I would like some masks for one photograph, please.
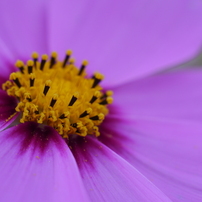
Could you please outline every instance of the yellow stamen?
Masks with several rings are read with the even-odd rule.
[[[24,63],[22,61],[18,60],[15,64],[15,66],[19,68],[22,74],[23,72],[24,74]]]
[[[26,65],[21,61],[17,60],[16,65],[20,71],[11,73],[10,80],[3,84],[3,88],[7,93],[8,95],[16,97],[19,102],[16,107],[16,111],[21,112],[21,117],[20,122],[34,121],[35,122],[48,125],[56,129],[63,138],[67,138],[72,134],[76,134],[81,136],[92,135],[99,136],[99,126],[102,122],[108,113],[107,105],[112,103],[113,99],[112,98],[113,92],[109,91],[103,92],[99,84],[105,77],[99,73],[95,73],[93,77],[86,77],[86,67],[89,63],[85,60],[83,61],[81,67],[77,68],[74,64],[74,59],[70,58],[73,52],[69,49],[66,53],[64,61],[57,61],[57,53],[53,51],[49,61],[47,55],[42,55],[40,63],[38,59],[39,57],[37,53],[33,53],[32,56],[33,60],[28,60]]]
[[[34,52],[33,51],[32,58],[34,59],[38,59],[38,53]]]

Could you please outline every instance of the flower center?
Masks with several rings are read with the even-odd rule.
[[[20,71],[16,72],[10,74],[10,80],[3,84],[3,88],[9,96],[13,96],[17,98],[19,102],[15,111],[22,112],[20,122],[23,123],[29,121],[33,121],[42,124],[48,125],[56,129],[63,138],[67,138],[72,134],[76,134],[81,136],[85,136],[88,134],[99,136],[99,129],[98,127],[108,113],[107,105],[112,103],[112,91],[103,92],[103,90],[99,84],[104,78],[102,74],[96,72],[91,78],[87,77],[85,69],[88,62],[84,60],[80,68],[78,68],[74,65],[74,61],[71,57],[71,52],[70,50],[66,52],[66,54],[64,61],[57,61],[57,53],[53,52],[49,61],[47,55],[42,55],[40,63],[38,60],[38,54],[34,52],[32,56],[33,60],[28,60],[25,66],[22,61],[17,61],[16,64]]]

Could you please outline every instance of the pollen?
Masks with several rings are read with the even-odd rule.
[[[20,122],[22,123],[32,121],[50,126],[57,130],[60,135],[64,138],[69,138],[69,136],[75,134],[81,136],[92,135],[99,136],[99,126],[103,121],[108,112],[108,105],[113,102],[113,91],[104,91],[100,84],[104,77],[103,75],[97,72],[92,75],[91,77],[86,74],[86,66],[88,65],[88,61],[84,60],[79,68],[75,66],[73,57],[71,59],[72,51],[68,50],[63,61],[57,60],[57,53],[53,52],[49,58],[48,55],[42,55],[40,61],[37,53],[35,51],[32,55],[32,60],[28,60],[26,64],[19,60],[15,64],[19,71],[11,73],[8,81],[3,84],[3,90],[5,90],[9,96],[17,97],[18,103],[16,107],[16,112],[20,112]]]

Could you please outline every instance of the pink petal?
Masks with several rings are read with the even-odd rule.
[[[202,173],[202,147],[201,145],[202,137],[201,133],[202,129],[202,125],[186,122],[159,121],[151,120],[140,120],[136,119],[128,121],[117,119],[111,119],[106,122],[102,132],[101,140],[108,146],[128,161],[142,173],[161,190],[175,202],[196,202],[201,201]]]
[[[9,58],[12,62],[12,58],[10,56],[12,55],[11,52],[3,40],[0,37],[0,59],[1,57],[0,62],[0,86],[5,82],[7,81],[11,72],[16,71],[16,69],[13,62],[11,65],[11,62],[9,60]]]
[[[0,190],[1,201],[6,201],[35,202],[35,201],[62,202],[72,201],[73,202],[88,201],[75,160],[66,144],[55,130],[49,127],[43,127],[31,122],[27,122],[27,123],[16,126],[3,131],[0,135],[0,163],[1,167],[0,178],[1,183]]]
[[[142,118],[163,119],[168,119],[175,120],[173,119],[188,120],[202,122],[202,92],[200,86],[202,86],[202,72],[199,70],[190,70],[188,71],[183,71],[174,73],[170,73],[163,75],[158,75],[143,79],[132,82],[121,86],[114,89],[114,106],[117,106],[117,110],[124,116],[130,117],[129,116],[137,117],[138,119]]]
[[[156,201],[170,201],[167,197],[150,182],[146,178],[123,159],[118,156],[104,145],[95,139],[90,137],[86,138],[87,139],[78,138],[71,143],[72,151],[77,161],[84,183],[87,191],[90,197],[91,201],[115,201],[120,202],[125,201],[130,202],[139,201],[137,202]]]
[[[16,99],[10,96],[8,96],[6,92],[1,90],[0,91],[0,130],[2,130],[4,129],[10,124],[14,121],[18,114],[16,113],[15,108],[17,106],[17,102]]]
[[[1,61],[0,66],[1,71],[0,75],[6,74],[8,77],[8,73],[6,69],[10,68],[10,66],[13,66],[17,59],[25,60],[29,59],[33,51],[37,51],[41,54],[44,53],[48,53],[47,34],[47,1],[31,1],[21,0],[17,1],[9,0],[7,1],[0,1],[0,54]]]
[[[134,0],[126,3],[125,1],[75,1],[53,0],[51,3],[50,20],[49,24],[50,30],[50,48],[56,50],[63,56],[65,50],[70,48],[74,51],[74,55],[78,60],[79,65],[83,59],[88,59],[90,62],[89,68],[90,72],[98,70],[106,75],[106,84],[110,85],[118,84],[122,82],[147,75],[159,70],[164,69],[171,65],[190,59],[199,50],[202,40],[202,2],[198,0],[163,0],[165,1],[158,0],[154,1],[146,0]]]

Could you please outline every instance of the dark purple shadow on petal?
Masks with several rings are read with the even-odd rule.
[[[94,168],[92,159],[91,155],[88,154],[88,142],[87,138],[79,136],[74,135],[70,137],[69,140],[68,144],[76,160],[77,164],[80,169],[84,166],[84,162],[87,163],[89,163],[91,165],[92,169]]]
[[[123,137],[120,132],[112,130],[114,129],[112,127],[111,129],[110,123],[116,122],[117,126],[119,125],[119,120],[115,118],[113,118],[107,117],[100,130],[101,134],[98,138],[102,143],[108,146],[114,150],[121,150],[123,149],[122,145],[122,141]],[[108,122],[107,123],[107,124],[104,123]]]
[[[6,82],[8,79],[7,80],[6,76],[0,75],[0,89],[2,89],[2,84]]]
[[[33,153],[40,152],[38,153],[43,154],[48,151],[50,144],[54,143],[62,155],[64,150],[64,145],[62,137],[52,128],[48,126],[41,125],[37,123],[33,122],[25,122],[27,123],[20,124],[11,128],[14,130],[8,136],[8,138],[13,138],[17,137],[18,139],[20,136],[21,141],[19,142],[20,146],[19,155],[21,155],[25,153],[29,148],[29,150],[31,149]]]
[[[16,111],[15,112],[15,108],[17,105],[17,101],[14,97],[10,96],[8,96],[6,92],[2,90],[0,90],[0,129],[1,129],[9,124],[8,118],[13,115]]]
[[[100,134],[101,134],[98,138],[101,142],[110,148],[114,151],[119,153],[124,153],[126,152],[124,148],[124,143],[129,141],[130,142],[131,141],[130,138],[122,134],[122,130],[121,125],[123,124],[127,125],[128,124],[135,124],[130,121],[122,118],[122,114],[120,112],[119,114],[118,106],[112,106],[114,105],[110,106],[110,112],[103,122],[100,128]],[[116,127],[115,129],[113,128]],[[120,130],[119,128],[120,126]]]

